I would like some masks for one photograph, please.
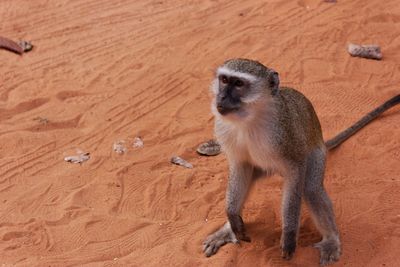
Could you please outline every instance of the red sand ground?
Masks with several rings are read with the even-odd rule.
[[[202,255],[201,244],[206,236],[224,223],[224,195],[228,164],[223,155],[211,158],[196,156],[195,147],[212,136],[213,119],[209,109],[210,99],[208,88],[214,68],[228,58],[245,57],[256,59],[279,71],[283,85],[296,87],[311,99],[320,118],[325,136],[332,137],[368,111],[399,92],[400,80],[400,6],[397,0],[339,1],[335,4],[315,0],[293,1],[218,1],[214,0],[194,1],[63,0],[57,1],[2,0],[0,4],[1,35],[10,38],[31,40],[36,46],[32,52],[19,56],[1,49],[0,118],[0,262],[7,266],[233,266],[317,266],[319,252],[309,246],[320,239],[304,207],[299,247],[292,262],[281,261],[279,248],[281,183],[278,177],[258,181],[245,206],[244,216],[253,243],[225,246],[212,259]],[[326,177],[326,185],[334,204],[343,244],[343,255],[337,266],[400,266],[400,165],[400,110],[397,106],[329,155]],[[377,61],[350,57],[346,51],[347,42],[381,45],[385,60]],[[112,151],[114,140],[130,140],[138,135],[143,137],[145,145],[142,149],[131,149],[121,156]],[[90,152],[93,158],[81,165],[65,163],[62,159],[77,149]],[[187,169],[168,163],[174,153],[194,163],[194,169]],[[48,118],[47,124],[36,117]]]

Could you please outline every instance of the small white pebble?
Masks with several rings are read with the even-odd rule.
[[[139,137],[135,137],[133,143],[133,147],[138,148],[140,148],[144,146],[144,144],[143,140]]]
[[[121,154],[125,153],[127,150],[124,145],[125,141],[123,140],[118,140],[120,141],[116,141],[113,145],[113,149],[116,153]]]

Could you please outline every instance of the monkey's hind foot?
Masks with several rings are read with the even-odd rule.
[[[227,222],[227,223],[213,234],[209,235],[203,243],[203,251],[207,257],[209,257],[217,253],[218,249],[224,245],[228,243],[239,243],[239,241],[232,230],[229,222]]]
[[[291,260],[294,254],[294,250],[290,251],[291,250],[282,250],[281,255],[284,260]]]
[[[293,256],[296,249],[297,244],[296,239],[296,234],[293,230],[292,232],[289,232],[282,235],[281,240],[281,244],[280,246],[282,251],[281,254],[282,258],[286,260],[290,260]]]
[[[338,261],[341,253],[340,245],[339,241],[335,240],[322,240],[322,241],[315,244],[314,243],[314,247],[318,248],[320,251],[320,264],[323,266],[330,265],[328,264],[332,264],[337,261]]]

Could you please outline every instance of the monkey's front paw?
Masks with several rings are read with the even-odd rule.
[[[247,233],[239,233],[237,234],[236,235],[238,240],[246,242],[251,242],[251,238],[250,237],[245,234]]]
[[[340,255],[341,253],[340,244],[338,241],[334,240],[324,240],[320,242],[313,245],[320,250],[320,264],[323,266],[331,264],[339,260]]]
[[[250,237],[247,236],[244,223],[243,220],[240,215],[234,214],[228,214],[229,222],[231,231],[233,232],[235,237],[239,240],[247,242],[251,242],[251,241]]]
[[[237,243],[239,242],[235,235],[231,229],[229,224],[225,224],[223,227],[214,233],[208,236],[206,239],[203,243],[203,251],[208,258],[216,253],[217,253],[218,249],[222,246],[228,243]]]

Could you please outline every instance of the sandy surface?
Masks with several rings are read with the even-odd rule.
[[[195,149],[198,144],[212,137],[213,119],[209,109],[210,97],[208,89],[214,68],[230,57],[246,57],[256,59],[279,71],[282,85],[296,87],[311,99],[320,118],[326,139],[332,137],[368,111],[400,91],[400,6],[396,0],[339,1],[335,4],[315,0],[293,1],[191,1],[65,0],[55,1],[1,0],[0,5],[0,35],[10,38],[32,40],[35,49],[22,57],[0,49],[0,262],[7,266],[69,266],[316,266],[320,255],[310,245],[320,239],[304,207],[298,250],[290,264],[281,260],[279,247],[281,182],[279,177],[258,181],[244,208],[244,217],[253,243],[225,246],[212,258],[203,257],[201,244],[205,237],[225,222],[224,195],[228,166],[223,155],[211,158],[197,156]],[[343,255],[337,266],[399,266],[400,260],[400,107],[395,107],[329,155],[325,182],[334,204],[343,243]],[[350,57],[346,51],[347,42],[381,45],[385,60],[377,61]],[[75,154],[77,149],[91,153],[91,159],[81,165],[64,162],[64,157]],[[168,163],[172,155],[178,155],[190,161],[195,168],[187,169]],[[121,155],[113,151],[113,142],[124,139],[129,151]],[[131,148],[135,136],[143,137],[144,148]]]

